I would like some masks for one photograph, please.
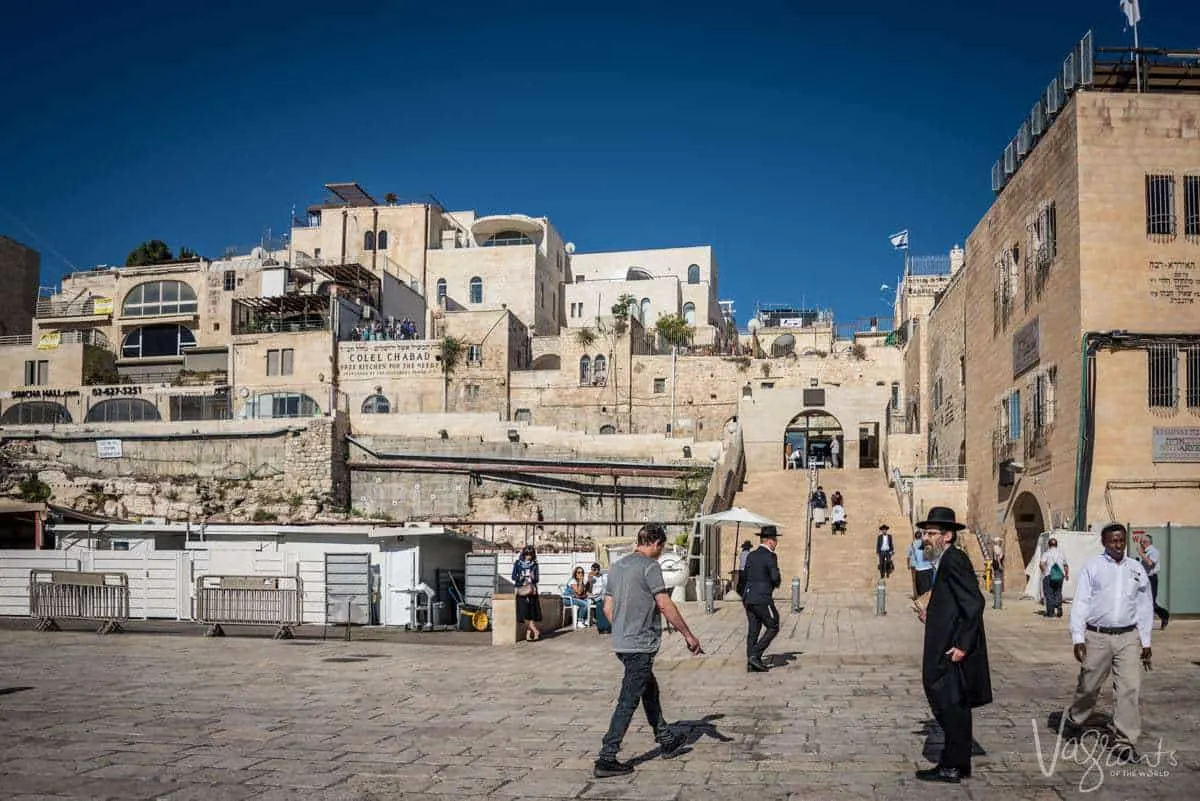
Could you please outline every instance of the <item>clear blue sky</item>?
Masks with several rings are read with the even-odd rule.
[[[140,241],[156,237],[209,255],[286,229],[291,208],[319,199],[326,181],[358,181],[379,198],[389,191],[411,200],[434,194],[449,207],[545,215],[584,252],[711,243],[721,264],[720,297],[734,299],[743,326],[757,301],[832,306],[840,320],[888,312],[877,287],[895,282],[901,261],[885,237],[909,227],[914,254],[940,253],[964,239],[991,201],[989,169],[1069,50],[1090,27],[1102,46],[1128,43],[1118,0],[1056,0],[1039,5],[973,0],[712,3],[524,2],[320,4],[243,2],[234,3],[9,3],[0,30],[3,118],[0,127],[0,231],[42,250],[44,284],[71,268],[120,262]],[[1190,0],[1142,0],[1142,45],[1200,48],[1200,4]]]

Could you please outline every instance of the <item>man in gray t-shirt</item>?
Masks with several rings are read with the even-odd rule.
[[[634,771],[632,765],[616,760],[621,744],[638,704],[642,706],[664,757],[676,756],[686,743],[686,737],[671,730],[663,718],[657,681],[653,673],[653,661],[660,647],[663,615],[683,635],[690,651],[695,655],[703,653],[699,640],[693,635],[668,593],[658,561],[666,543],[666,528],[659,524],[647,524],[638,531],[636,551],[611,565],[604,600],[605,615],[612,624],[613,651],[624,666],[624,675],[616,707],[594,768],[594,775],[599,778],[628,774]]]

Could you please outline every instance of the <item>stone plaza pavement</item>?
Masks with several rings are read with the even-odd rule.
[[[1142,752],[1150,757],[1161,737],[1162,763],[1131,777],[1086,767],[1083,753],[1060,757],[1045,777],[1036,758],[1035,727],[1050,769],[1055,739],[1045,721],[1069,700],[1076,673],[1064,620],[1044,620],[1027,600],[986,616],[997,703],[976,713],[976,739],[987,755],[976,758],[975,777],[959,786],[925,785],[911,777],[940,734],[929,729],[918,669],[920,625],[894,594],[889,615],[876,618],[868,597],[812,596],[798,615],[781,606],[783,632],[772,649],[780,666],[765,675],[745,673],[742,610],[727,602],[710,616],[691,603],[685,609],[708,654],[691,658],[677,634],[668,635],[658,666],[667,714],[691,734],[690,750],[670,761],[659,758],[640,712],[621,755],[639,763],[633,776],[595,781],[590,769],[615,698],[620,666],[594,631],[570,632],[510,648],[231,637],[0,631],[0,799],[171,799],[177,801],[408,799],[465,801],[469,799],[859,799],[1192,799],[1200,757],[1200,623],[1181,619],[1154,637],[1155,669],[1144,678]]]

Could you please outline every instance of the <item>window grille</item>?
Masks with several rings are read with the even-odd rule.
[[[1200,239],[1200,175],[1189,175],[1183,177],[1184,201],[1184,232],[1186,236],[1194,240]]]
[[[1147,234],[1153,237],[1170,239],[1176,235],[1175,207],[1175,185],[1174,176],[1170,174],[1150,174],[1145,176]]]
[[[1147,351],[1148,361],[1148,405],[1152,408],[1175,408],[1178,396],[1178,346],[1173,344],[1157,344],[1149,346]]]
[[[1186,404],[1189,409],[1200,409],[1200,348],[1191,348],[1186,351],[1187,379],[1188,383]]]

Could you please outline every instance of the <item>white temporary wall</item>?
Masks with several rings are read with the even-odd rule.
[[[1026,568],[1027,581],[1024,596],[1042,601],[1042,576],[1040,565],[1042,554],[1050,537],[1053,536],[1057,541],[1059,550],[1064,556],[1069,567],[1069,578],[1064,582],[1063,593],[1064,600],[1069,600],[1073,598],[1077,572],[1085,562],[1103,551],[1098,532],[1084,532],[1057,530],[1040,535],[1034,557]]]

